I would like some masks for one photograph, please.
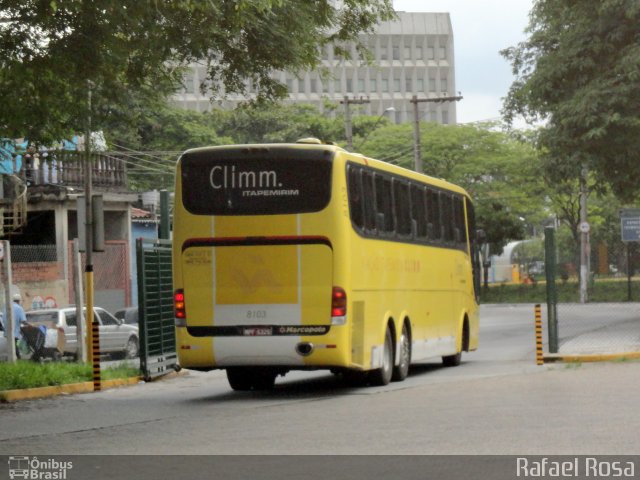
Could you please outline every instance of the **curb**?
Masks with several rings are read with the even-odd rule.
[[[626,352],[628,353],[606,354],[576,354],[572,355],[554,354],[544,354],[544,362],[565,362],[569,363],[590,362],[598,362],[615,361],[640,359],[640,352]]]
[[[92,381],[86,382],[78,383],[44,387],[10,390],[0,391],[0,402],[12,402],[24,400],[50,397],[64,394],[89,393],[94,391],[94,386]],[[138,384],[142,379],[142,377],[132,377],[125,379],[118,379],[106,380],[101,382],[102,389],[114,388]]]

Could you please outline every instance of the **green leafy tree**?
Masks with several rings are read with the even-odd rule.
[[[167,189],[173,188],[174,176],[174,165],[179,154],[186,149],[205,146],[233,143],[233,139],[219,136],[217,128],[221,120],[228,112],[215,111],[203,113],[171,107],[161,100],[150,105],[146,105],[131,113],[132,118],[125,122],[111,121],[106,124],[104,132],[110,150],[118,151],[121,158],[127,160],[129,187],[134,190]],[[135,119],[135,128],[130,125],[131,119]]]
[[[268,105],[258,104],[248,104],[240,107],[231,112],[222,119],[218,127],[220,134],[232,138],[235,143],[266,143],[293,142],[306,137],[315,137],[327,142],[333,142],[343,136],[343,124],[342,119],[338,118],[333,119],[320,114],[314,106],[301,104],[289,105],[272,104]]]
[[[547,121],[539,137],[540,144],[544,149],[547,175],[557,180],[577,177],[584,164],[595,173],[598,184],[608,183],[618,197],[628,198],[640,189],[640,56],[640,3],[636,0],[603,0],[596,2],[580,0],[538,0],[534,4],[528,29],[529,37],[525,42],[501,52],[511,62],[516,79],[512,85],[506,100],[504,112],[508,121],[519,115],[531,120],[540,119]]]
[[[302,71],[317,68],[320,63],[320,47],[330,43],[341,45],[354,40],[360,47],[359,34],[371,30],[379,21],[391,18],[393,14],[391,0],[345,0],[337,4],[330,0],[227,0],[215,1],[64,0],[0,0],[0,104],[0,127],[5,137],[26,137],[40,143],[63,138],[72,132],[83,131],[87,115],[88,91],[92,93],[92,123],[97,130],[118,116],[124,121],[135,117],[131,111],[175,90],[182,78],[182,67],[191,62],[202,62],[207,70],[207,87],[215,96],[227,92],[245,92],[247,79],[257,89],[259,100],[279,98],[286,93],[286,87],[270,77],[274,70]]]

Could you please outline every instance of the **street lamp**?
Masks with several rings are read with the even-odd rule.
[[[388,112],[394,112],[397,110],[393,107],[387,107],[383,112],[378,118],[376,122],[372,128],[367,133],[360,144],[358,145],[356,149],[358,149],[362,147],[366,142],[371,132],[376,129],[376,128],[381,121]]]

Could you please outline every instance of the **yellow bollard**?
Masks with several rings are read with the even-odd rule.
[[[100,348],[99,327],[99,323],[93,321],[92,326],[92,355],[93,377],[93,381],[94,391],[101,391],[101,382],[100,359]]]
[[[542,324],[541,305],[536,303],[535,308],[535,325],[536,347],[536,361],[537,365],[543,365],[544,363],[543,351],[542,328]]]

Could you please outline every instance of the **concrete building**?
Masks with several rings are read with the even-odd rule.
[[[388,111],[389,119],[397,123],[413,121],[413,105],[409,102],[415,94],[418,98],[436,98],[456,95],[453,34],[449,13],[422,13],[398,12],[398,20],[381,23],[375,33],[364,38],[373,57],[372,64],[359,60],[352,46],[353,60],[344,61],[334,57],[333,47],[329,47],[322,52],[322,63],[329,73],[329,78],[322,78],[320,71],[309,71],[300,76],[287,72],[274,72],[274,77],[288,86],[289,93],[288,102],[314,104],[323,112],[326,100],[338,104],[345,96],[351,99],[364,99],[365,103],[351,107],[352,111],[370,115],[381,115],[392,106],[395,111]],[[194,65],[185,78],[185,88],[173,97],[173,103],[183,108],[201,111],[207,111],[213,108],[209,98],[200,92],[200,85],[205,79],[205,67]],[[456,123],[456,102],[426,102],[419,104],[420,120],[451,124]],[[231,96],[216,104],[223,108],[232,108],[245,97]],[[250,95],[252,85],[248,85]]]

